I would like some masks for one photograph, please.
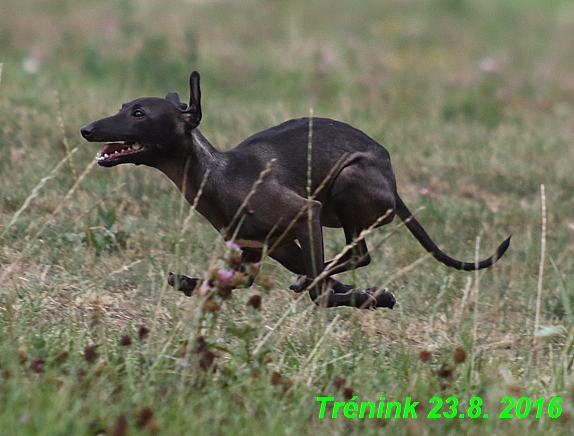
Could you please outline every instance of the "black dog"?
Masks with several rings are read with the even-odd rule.
[[[107,142],[97,157],[99,165],[109,167],[125,163],[143,164],[157,168],[170,178],[192,204],[203,182],[202,192],[196,207],[228,241],[232,239],[242,250],[242,263],[259,262],[265,246],[269,255],[300,277],[290,289],[300,292],[308,289],[312,299],[326,306],[393,307],[396,298],[380,286],[358,291],[333,279],[331,275],[369,264],[370,258],[362,230],[390,223],[397,214],[422,246],[439,261],[450,267],[468,271],[490,267],[503,255],[509,246],[510,238],[504,241],[492,256],[478,263],[458,261],[448,256],[438,248],[399,197],[389,155],[386,149],[357,129],[337,121],[321,118],[291,120],[253,135],[231,150],[219,153],[197,129],[201,119],[199,73],[193,72],[190,77],[191,98],[189,106],[181,102],[176,93],[169,93],[165,98],[143,98],[124,104],[118,114],[94,122],[81,129],[81,133],[89,142]],[[349,249],[331,265],[324,262],[322,227],[343,227]],[[202,280],[170,274],[170,283],[188,295]]]

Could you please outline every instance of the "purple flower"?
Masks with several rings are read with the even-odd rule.
[[[218,270],[217,276],[219,281],[225,283],[229,282],[232,278],[234,274],[235,273],[231,270],[224,268],[222,268]]]
[[[226,244],[229,249],[236,251],[240,251],[241,249],[235,242],[231,241],[226,241]]]
[[[203,280],[199,288],[196,292],[197,295],[201,297],[204,297],[208,295],[211,291],[211,286],[208,282],[208,281]]]

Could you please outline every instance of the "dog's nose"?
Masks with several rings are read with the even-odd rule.
[[[81,128],[81,130],[80,130],[83,137],[87,139],[93,132],[94,131],[94,127],[90,124],[91,125],[87,125]]]

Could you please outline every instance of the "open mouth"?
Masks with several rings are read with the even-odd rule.
[[[96,161],[100,164],[111,163],[118,159],[122,157],[138,154],[145,151],[146,147],[140,143],[134,142],[125,142],[121,142],[109,143],[105,144],[101,150],[96,156]]]

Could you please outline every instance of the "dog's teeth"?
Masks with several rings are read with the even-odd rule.
[[[104,158],[106,159],[110,157],[109,156],[106,152],[106,154],[104,154]]]
[[[136,151],[140,150],[142,147],[142,145],[138,143],[136,143],[132,145],[131,148]]]

